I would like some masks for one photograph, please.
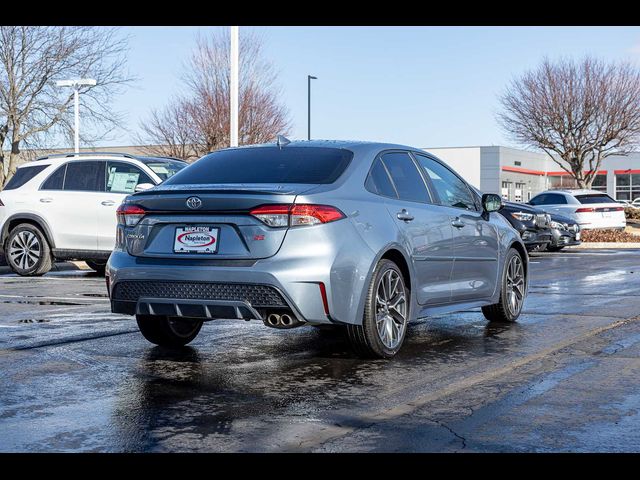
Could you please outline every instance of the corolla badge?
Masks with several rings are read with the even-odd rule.
[[[190,197],[186,200],[186,206],[191,209],[199,209],[202,205],[202,201],[199,197],[194,196]]]

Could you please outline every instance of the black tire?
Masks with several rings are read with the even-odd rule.
[[[165,347],[181,347],[187,345],[197,336],[201,329],[203,322],[199,320],[191,319],[174,319],[164,316],[142,315],[136,315],[137,324],[143,336],[150,342],[157,345]]]
[[[492,305],[482,307],[482,311],[486,319],[492,322],[510,323],[515,322],[520,315],[526,294],[526,282],[524,262],[520,253],[516,249],[512,248],[508,251],[505,261],[501,279],[501,286],[499,302]],[[523,281],[522,288],[523,296],[518,308],[514,309],[510,306],[509,299],[510,290],[508,286],[508,279],[507,271],[511,262],[514,257],[518,258],[522,267]]]
[[[562,246],[547,246],[547,251],[554,252],[556,252],[561,250],[566,247]]]
[[[84,260],[87,265],[92,269],[96,271],[97,275],[102,276],[106,275],[105,274],[107,260],[102,261],[98,260]]]
[[[347,325],[346,329],[348,340],[356,354],[364,358],[391,358],[397,354],[403,344],[406,333],[406,324],[410,316],[410,294],[401,271],[395,263],[384,258],[379,262],[374,271],[367,293],[362,325]],[[390,271],[395,272],[401,283],[401,288],[404,292],[405,312],[404,326],[399,333],[399,341],[396,346],[390,347],[384,344],[380,336],[376,320],[377,311],[376,298],[380,282],[384,275]]]
[[[14,272],[22,276],[40,276],[51,270],[53,263],[53,259],[50,247],[46,238],[42,232],[37,226],[26,223],[18,225],[14,228],[10,232],[5,243],[5,254],[7,263]],[[11,253],[14,248],[19,248],[19,251],[26,251],[22,247],[26,238],[31,239],[30,243],[31,247],[29,250],[30,254],[17,255],[15,256]]]

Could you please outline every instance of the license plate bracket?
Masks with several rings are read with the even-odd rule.
[[[218,250],[220,228],[216,227],[203,225],[186,225],[175,228],[174,243],[174,253],[185,254],[215,254]]]

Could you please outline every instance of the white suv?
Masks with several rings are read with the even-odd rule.
[[[584,189],[575,190],[549,190],[541,193],[532,198],[528,203],[548,213],[564,215],[576,221],[582,229],[623,229],[627,226],[623,204],[617,202],[604,192]]]
[[[49,271],[55,259],[77,259],[86,261],[90,267],[102,273],[108,258],[115,244],[116,226],[116,210],[126,195],[155,186],[187,166],[186,162],[169,158],[133,156],[124,154],[102,153],[68,154],[48,156],[22,165],[0,193],[0,253],[4,253],[7,262],[14,272],[24,276],[41,275]]]

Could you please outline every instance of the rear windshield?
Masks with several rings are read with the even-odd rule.
[[[580,203],[584,204],[607,203],[618,203],[606,194],[587,194],[585,195],[576,195],[576,197]]]
[[[34,166],[18,168],[13,176],[5,186],[3,190],[9,190],[16,189],[24,185],[42,171],[50,165],[38,165]]]
[[[343,149],[311,147],[258,147],[244,149],[224,150],[208,154],[164,182],[168,185],[197,184],[288,183],[319,184],[331,184],[343,173],[354,153]]]

